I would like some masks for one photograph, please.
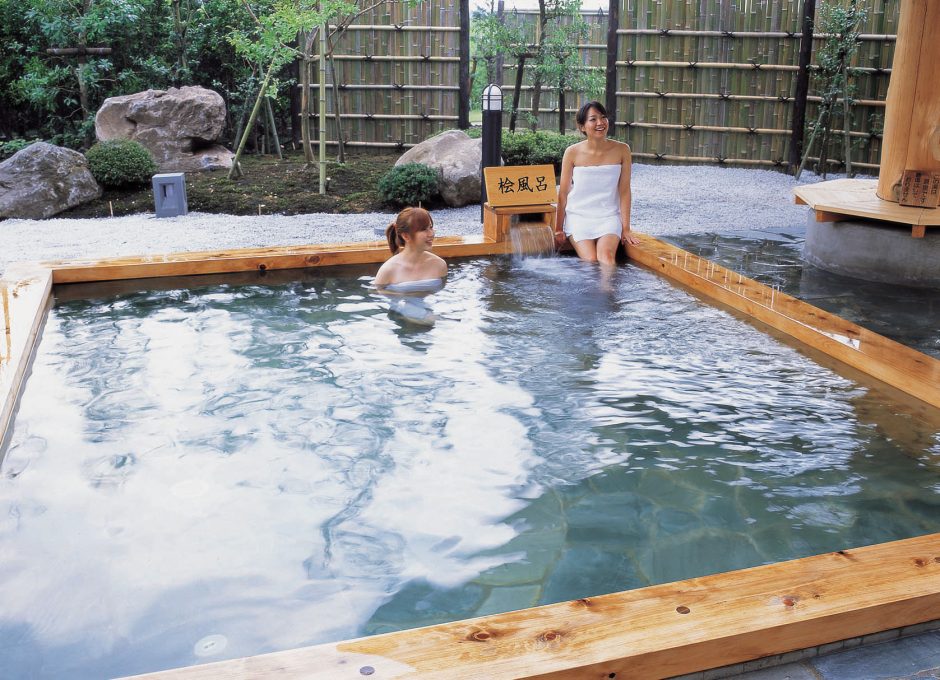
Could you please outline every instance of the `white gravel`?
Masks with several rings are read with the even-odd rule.
[[[147,213],[113,218],[84,219],[10,220],[0,221],[0,272],[11,262],[115,256],[318,243],[376,240],[374,228],[384,228],[394,217],[394,213],[237,216],[193,213],[177,218],[157,218]],[[684,233],[721,233],[750,230],[771,230],[804,224],[808,208],[793,204],[792,188],[798,184],[820,180],[814,175],[805,172],[799,183],[790,176],[776,171],[713,167],[669,166],[636,164],[633,175],[633,229],[656,235]],[[438,235],[464,235],[482,232],[479,205],[434,212]]]

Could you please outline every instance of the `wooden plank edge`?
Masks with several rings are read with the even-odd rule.
[[[662,678],[705,670],[933,620],[940,605],[940,533],[925,536],[556,604],[358,639],[135,676],[139,680],[193,680],[292,677],[314,680],[350,680],[367,675],[385,680],[393,678],[449,678],[499,680],[514,678],[553,680],[614,677]]]
[[[260,270],[289,269],[383,262],[390,254],[386,246],[370,244],[325,244],[316,246],[255,249],[237,249],[221,252],[182,253],[132,258],[123,257],[92,261],[63,261],[42,263],[52,269],[55,284],[78,283],[173,276],[227,273]],[[511,253],[511,244],[504,242],[499,243],[476,236],[466,237],[447,237],[435,240],[434,252],[445,258],[468,257]]]
[[[859,370],[936,408],[940,408],[940,383],[935,378],[940,375],[940,361],[774,289],[650,236],[639,234],[641,245],[628,247],[630,258],[719,302],[742,312],[855,369]],[[717,274],[720,279],[727,275],[742,282],[741,294],[709,278]],[[875,342],[896,356],[896,361],[888,361],[871,353],[867,346]],[[803,311],[805,317],[813,319],[813,325],[789,315],[794,309]],[[700,265],[695,273],[683,267],[690,257],[693,263],[708,263],[703,269]],[[839,328],[839,333],[825,332],[826,325]],[[675,262],[663,256],[663,252],[675,254]],[[748,293],[754,291],[756,296],[749,298]]]
[[[0,280],[0,287],[5,288],[3,310],[5,355],[0,357],[0,465],[3,460],[9,430],[15,409],[35,347],[51,301],[52,283],[52,273],[45,268],[14,265],[5,272]]]

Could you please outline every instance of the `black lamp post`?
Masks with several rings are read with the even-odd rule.
[[[485,88],[482,98],[482,147],[481,170],[481,221],[483,212],[483,207],[487,199],[485,180],[483,173],[483,168],[501,165],[502,99],[502,93],[500,87],[494,84],[490,84]]]

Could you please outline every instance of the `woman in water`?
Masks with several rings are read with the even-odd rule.
[[[386,233],[389,248],[393,254],[379,269],[374,282],[376,287],[386,292],[400,293],[411,292],[428,292],[441,289],[447,270],[447,266],[444,260],[431,252],[434,235],[433,219],[428,211],[422,208],[407,207],[400,212],[395,221],[388,226]]]
[[[576,116],[577,126],[586,139],[567,148],[563,156],[555,231],[556,244],[561,245],[567,239],[571,241],[580,259],[614,265],[618,243],[638,245],[639,241],[630,233],[631,187],[631,151],[627,144],[608,139],[609,125],[605,108],[599,102],[593,101],[581,107]]]

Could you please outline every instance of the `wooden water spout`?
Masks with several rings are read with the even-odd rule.
[[[901,180],[906,169],[940,173],[940,3],[935,0],[902,0],[899,17],[899,26],[889,87],[887,95],[880,174],[877,189],[877,197],[887,201],[899,202]]]
[[[541,222],[531,223],[521,222],[510,227],[510,238],[514,255],[534,257],[550,256],[555,252],[552,225]]]

